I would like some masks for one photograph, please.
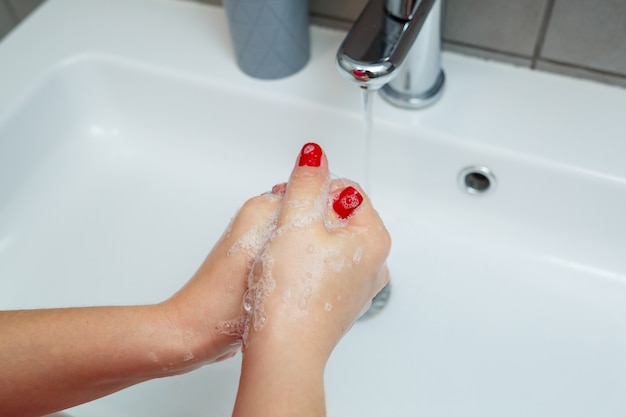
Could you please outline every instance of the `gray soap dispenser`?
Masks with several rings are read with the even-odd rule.
[[[243,72],[253,77],[263,79],[276,79],[286,77],[297,72],[305,66],[310,56],[310,44],[308,10],[308,0],[222,0],[225,8],[237,63]]]

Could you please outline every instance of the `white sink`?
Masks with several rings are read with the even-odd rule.
[[[334,53],[344,33],[313,27],[313,56],[305,70],[282,81],[256,81],[236,69],[222,9],[179,1],[138,0],[49,0],[0,45],[0,309],[158,302],[175,292],[195,270],[243,200],[285,180],[300,146],[307,141],[318,141],[326,150],[334,173],[363,181],[369,157],[369,190],[395,241],[391,257],[392,296],[380,314],[358,323],[337,348],[327,370],[328,416],[626,416],[626,119],[626,90],[444,53],[447,88],[441,101],[424,112],[400,111],[377,99],[371,148],[366,153],[359,91],[340,77],[334,66]],[[67,411],[72,417],[230,416],[241,362],[234,359],[183,376],[152,381]],[[470,195],[458,185],[458,175],[465,167],[478,165],[491,169],[497,184],[482,195]]]

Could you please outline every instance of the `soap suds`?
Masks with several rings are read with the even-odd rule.
[[[218,333],[236,337],[242,337],[246,331],[249,325],[249,319],[250,319],[248,315],[241,314],[240,316],[233,320],[220,322],[217,327]]]
[[[308,312],[310,305],[310,300],[312,293],[313,292],[311,287],[310,286],[306,286],[303,291],[298,304],[300,310],[306,311]]]
[[[244,253],[248,258],[249,265],[253,264],[257,256],[261,251],[276,228],[279,212],[279,208],[276,208],[271,214],[266,221],[253,226],[238,238],[229,249],[226,256],[231,256],[235,253],[240,252]]]
[[[194,359],[194,355],[191,348],[193,345],[193,337],[190,332],[185,332],[183,339],[185,346],[185,353],[183,358],[183,362],[186,362]]]
[[[351,268],[352,264],[349,259],[340,253],[336,251],[329,251],[324,259],[324,264],[334,272],[340,273],[346,268]]]
[[[273,291],[275,287],[275,282],[272,275],[274,261],[269,249],[265,249],[253,267],[248,280],[248,284],[247,299],[250,305],[250,309],[246,312],[252,316],[252,323],[255,331],[260,330],[265,324],[267,320],[265,313],[264,305],[266,300]]]
[[[267,317],[265,313],[265,301],[273,291],[275,287],[275,282],[272,275],[273,259],[268,249],[265,249],[254,263],[252,268],[248,277],[248,289],[245,294],[242,303],[243,312],[234,320],[221,322],[218,326],[218,332],[224,334],[240,337],[244,347],[247,343],[248,337],[251,325],[255,331],[261,330],[265,325],[267,321]]]
[[[160,362],[160,360],[158,356],[155,352],[150,351],[149,353],[148,351],[148,357],[151,362],[155,363],[155,364]]]
[[[321,220],[328,230],[347,225],[347,221],[328,218],[327,213],[332,204],[330,194],[331,179],[329,178],[323,185],[318,198],[314,201],[292,199],[286,200],[264,222],[253,226],[239,237],[228,250],[227,255],[231,256],[236,253],[243,253],[247,257],[250,270],[248,278],[248,288],[242,301],[242,314],[233,320],[221,322],[217,327],[220,333],[238,337],[246,345],[250,328],[259,331],[264,327],[268,320],[265,310],[265,303],[277,286],[273,275],[274,261],[269,244],[289,231],[308,229]],[[298,293],[297,304],[302,313],[307,314],[319,289],[321,278],[327,270],[338,273],[361,261],[362,248],[358,248],[352,257],[347,257],[336,251],[304,243],[303,249],[308,256],[309,270],[280,294],[283,302],[287,304],[291,302],[294,295]],[[287,223],[277,228],[278,219],[284,204],[297,211]],[[327,313],[333,310],[333,303],[327,302],[322,306]],[[275,194],[267,194],[268,198],[281,199]],[[338,295],[337,302],[342,299]],[[333,184],[334,189],[338,184]],[[306,258],[301,262],[307,262]]]
[[[363,249],[360,245],[356,250],[354,254],[352,259],[354,264],[357,265],[360,263],[363,252]]]

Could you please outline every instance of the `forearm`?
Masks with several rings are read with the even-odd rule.
[[[253,227],[269,218],[279,204],[279,200],[260,195],[247,202],[195,274],[184,287],[166,301],[153,306],[97,307],[20,311],[0,311],[0,413],[3,417],[41,415],[101,397],[129,386],[149,379],[183,373],[203,365],[225,359],[235,354],[240,348],[239,338],[223,331],[221,324],[238,318],[249,275],[249,257],[254,254],[244,251],[230,251],[239,238]]]
[[[177,372],[190,356],[185,357],[184,339],[158,306],[138,306],[134,307],[102,307],[0,312],[0,401],[5,416],[20,416],[39,415],[92,400],[145,380]]]

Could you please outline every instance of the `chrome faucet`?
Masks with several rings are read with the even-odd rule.
[[[442,93],[445,78],[441,65],[441,32],[440,28],[441,0],[370,0],[346,36],[337,53],[337,63],[340,73],[364,89],[380,89],[382,97],[398,107],[414,109],[425,107],[438,99]]]

